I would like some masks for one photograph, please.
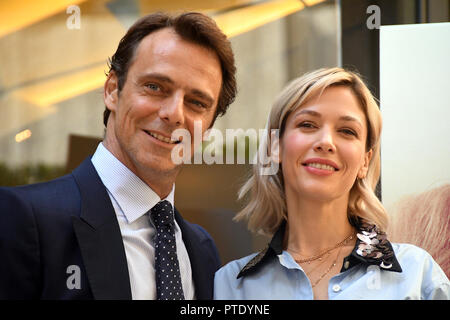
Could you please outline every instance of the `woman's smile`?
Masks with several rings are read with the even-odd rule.
[[[332,161],[327,159],[317,158],[310,158],[305,161],[301,164],[305,169],[306,171],[316,175],[322,176],[326,176],[331,175],[337,171],[339,171],[338,166],[335,162]]]

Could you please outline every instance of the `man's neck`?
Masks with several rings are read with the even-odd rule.
[[[134,165],[132,161],[127,161],[127,157],[120,152],[120,148],[114,148],[114,144],[110,143],[107,138],[101,144],[119,161],[138,177],[154,191],[162,199],[166,198],[171,191],[175,182],[177,176],[181,168],[179,167],[169,172],[160,172],[147,167],[139,166]]]

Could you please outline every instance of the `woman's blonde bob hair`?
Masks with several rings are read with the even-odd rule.
[[[357,217],[368,223],[376,225],[380,230],[385,231],[388,223],[388,216],[383,206],[375,194],[374,191],[380,176],[380,138],[382,123],[381,114],[377,104],[368,88],[356,73],[339,68],[327,68],[317,70],[306,74],[290,82],[278,96],[273,104],[266,127],[266,137],[260,142],[258,154],[270,154],[272,139],[270,133],[274,129],[278,129],[280,141],[282,137],[286,120],[290,114],[302,106],[311,99],[319,96],[328,88],[334,86],[343,86],[352,90],[366,116],[367,132],[366,151],[372,150],[372,157],[370,161],[366,177],[362,179],[356,179],[354,184],[350,191],[348,207],[348,217],[351,222]],[[262,175],[263,164],[256,160],[250,177],[239,191],[239,199],[247,198],[248,202],[242,210],[236,215],[235,220],[248,219],[248,226],[251,231],[271,236],[277,229],[283,220],[287,220],[286,203],[282,170],[282,166],[275,174],[267,175]]]

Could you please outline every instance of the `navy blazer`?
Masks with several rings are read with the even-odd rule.
[[[111,200],[90,159],[88,158],[70,174],[49,182],[10,188],[0,187],[0,299],[131,299],[131,290],[126,257],[119,226]],[[182,232],[183,238],[190,260],[197,299],[212,299],[214,274],[220,266],[220,260],[215,244],[207,232],[199,226],[186,222],[175,208],[175,218]],[[73,276],[79,276],[79,286],[74,286]]]

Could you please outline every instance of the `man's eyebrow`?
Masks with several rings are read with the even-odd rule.
[[[171,78],[163,74],[157,73],[149,73],[142,75],[140,78],[145,80],[150,79],[155,79],[166,83],[173,84],[175,83]],[[214,99],[207,93],[201,90],[197,89],[188,89],[188,92],[193,95],[203,100],[207,103],[211,105],[214,103]]]
[[[214,103],[214,99],[208,94],[200,90],[196,89],[192,89],[191,91],[190,89],[190,93],[199,98],[203,100],[209,104],[211,105]]]
[[[170,78],[162,74],[158,73],[146,73],[139,77],[142,79],[157,79],[157,80],[172,84],[175,82]]]

